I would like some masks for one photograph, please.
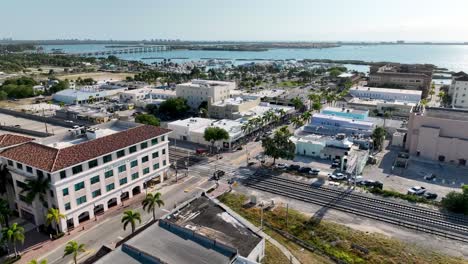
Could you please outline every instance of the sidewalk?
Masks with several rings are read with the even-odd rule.
[[[300,262],[289,250],[276,240],[271,237],[260,229],[238,214],[227,206],[220,202],[219,200],[215,199],[214,201],[226,211],[230,214],[233,215],[236,219],[259,235],[264,238],[278,248],[290,261],[290,263],[296,264],[300,264]]]

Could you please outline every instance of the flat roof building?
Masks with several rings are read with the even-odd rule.
[[[359,87],[354,87],[350,89],[349,94],[355,98],[364,99],[371,99],[389,101],[398,101],[412,103],[419,103],[422,95],[422,91],[412,90],[399,89],[383,88],[369,87],[357,86]]]
[[[364,120],[368,118],[369,114],[368,110],[360,110],[349,108],[325,107],[321,112],[322,114],[327,115],[342,117],[350,119],[360,120]]]
[[[207,80],[192,80],[191,82],[179,84],[176,87],[176,93],[177,97],[185,98],[189,106],[194,109],[198,109],[198,108],[202,102],[206,102],[210,104],[230,98],[230,91],[236,89],[236,83],[234,82],[217,81]]]
[[[341,133],[345,134],[348,136],[357,135],[361,135],[369,136],[372,132],[375,126],[372,122],[361,120],[351,119],[343,117],[328,115],[320,113],[317,113],[312,115],[312,121],[308,124],[304,126],[304,131],[309,133],[331,135],[335,135]]]

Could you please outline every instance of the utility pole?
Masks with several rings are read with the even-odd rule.
[[[289,207],[289,203],[287,203],[286,206],[286,230],[288,230],[288,217]]]
[[[42,110],[44,121],[45,129],[47,134],[48,134],[48,130],[47,123],[45,118],[45,114],[44,109],[43,107]]]

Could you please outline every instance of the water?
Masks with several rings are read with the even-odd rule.
[[[273,49],[262,52],[236,51],[207,51],[179,50],[160,52],[129,54],[121,54],[115,55],[120,58],[130,60],[140,60],[146,57],[160,57],[170,59],[175,62],[194,61],[200,60],[203,58],[220,58],[232,60],[234,64],[242,64],[257,59],[269,60],[306,59],[358,60],[371,62],[386,61],[401,63],[426,63],[433,64],[440,67],[455,71],[468,71],[468,45],[371,45],[367,46],[343,46],[335,48],[319,49]],[[51,45],[43,46],[47,52],[53,49],[61,49],[66,52],[76,53],[112,50],[101,45]],[[142,60],[146,63],[150,63],[160,61],[160,59],[152,59],[148,60]],[[364,69],[362,65],[355,70]]]

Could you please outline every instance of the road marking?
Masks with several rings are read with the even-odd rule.
[[[162,208],[164,209],[160,209],[163,211],[169,213],[170,211],[166,209]]]
[[[124,238],[120,236],[116,237],[120,240],[123,240]]]

